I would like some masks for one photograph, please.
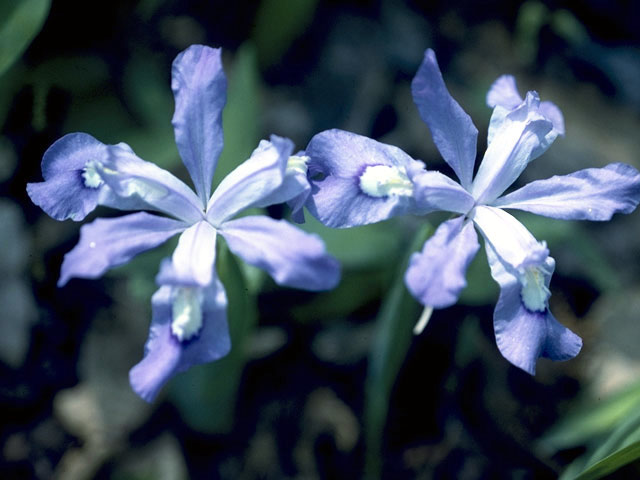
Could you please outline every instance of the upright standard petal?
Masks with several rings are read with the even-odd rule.
[[[61,274],[58,285],[63,286],[72,278],[96,278],[102,275],[106,270],[126,263],[138,254],[155,247],[163,243],[172,236],[184,230],[188,226],[179,221],[142,212],[138,212],[120,217],[103,219],[99,218],[91,223],[82,226],[80,230],[80,239],[77,245],[65,255],[61,269]]]
[[[312,194],[307,203],[308,210],[325,225],[335,228],[345,228],[378,222],[395,216],[413,212],[416,205],[413,196],[414,191],[413,178],[424,171],[424,164],[413,159],[397,147],[384,144],[360,135],[335,129],[322,132],[312,138],[305,152],[309,159],[308,163]]]
[[[65,220],[69,218],[75,221],[80,221],[99,204],[100,193],[105,187],[104,183],[95,170],[94,164],[105,161],[108,156],[108,146],[100,142],[90,135],[82,133],[75,133],[66,135],[57,141],[45,152],[42,162],[42,171],[44,182],[27,184],[27,191],[32,201],[43,209],[48,215],[57,220]]]
[[[226,240],[230,250],[248,263],[264,270],[271,275],[278,284],[307,290],[326,290],[336,287],[340,278],[340,269],[338,261],[327,253],[323,242],[317,235],[307,233],[282,220],[277,221],[264,216],[248,216],[224,223],[220,232]]]
[[[181,235],[179,239],[178,244],[172,256],[172,267],[176,278],[179,282],[190,285],[194,285],[205,286],[210,284],[212,280],[215,259],[217,231],[206,221],[201,221],[187,228]]]
[[[405,283],[414,297],[424,305],[436,308],[444,308],[455,304],[461,291],[466,287],[465,273],[469,265],[479,249],[479,245],[472,221],[465,221],[464,216],[446,221],[440,225],[433,236],[425,243],[422,252],[412,254],[405,276]]]
[[[422,64],[412,82],[412,94],[422,119],[429,127],[434,141],[443,158],[452,168],[460,180],[463,187],[467,189],[471,185],[476,154],[477,138],[478,132],[469,116],[451,96],[446,87],[437,63],[434,51],[429,48],[425,53]]]
[[[508,110],[513,110],[524,101],[518,92],[515,79],[512,75],[502,75],[492,84],[487,94],[486,101],[487,105],[491,108],[498,106],[500,106]]]
[[[204,217],[204,210],[199,199],[191,189],[174,175],[152,163],[142,160],[129,148],[123,148],[121,143],[117,148],[109,149],[109,154],[107,160],[95,166],[101,177],[116,195],[124,199],[136,200],[147,209],[162,212],[189,223],[197,222]]]
[[[275,190],[256,205],[261,208],[276,204],[287,203],[291,209],[292,219],[298,223],[304,223],[304,215],[302,210],[311,192],[311,186],[307,177],[308,169],[306,162],[310,159],[303,153],[299,153],[288,158],[284,179],[282,184]]]
[[[199,45],[193,45],[178,55],[172,64],[172,88],[175,99],[175,111],[172,122],[174,128],[177,147],[184,163],[188,170],[204,208],[210,196],[212,181],[218,158],[223,148],[222,112],[225,105],[227,84],[221,61],[221,50]]]
[[[535,371],[537,358],[544,357],[554,360],[567,360],[576,356],[580,351],[582,344],[581,338],[559,323],[547,308],[542,311],[530,311],[522,301],[520,280],[507,270],[491,245],[487,242],[486,249],[493,279],[500,285],[500,294],[494,313],[494,331],[497,345],[502,355],[512,364],[533,375]],[[546,267],[545,284],[548,285],[555,263],[549,256],[545,261]]]
[[[529,92],[526,101],[520,106],[507,114],[489,144],[470,191],[478,203],[490,203],[503,193],[519,176],[530,161],[543,153],[557,135],[552,132],[553,128],[551,122],[547,120],[538,112],[539,100],[536,94]]]
[[[154,295],[152,299],[153,315],[152,322],[143,360],[132,368],[129,375],[131,385],[134,391],[147,402],[151,402],[166,382],[177,373],[188,370],[192,366],[218,360],[229,353],[231,345],[226,316],[227,299],[223,286],[216,277],[212,285],[203,289],[201,297],[202,327],[196,336],[188,340],[181,340],[172,332],[176,287],[162,286]]]
[[[276,190],[282,185],[285,177],[288,160],[293,151],[293,143],[288,139],[272,135],[270,141],[262,140],[249,159],[242,163],[225,177],[214,192],[208,204],[206,218],[212,224],[218,226],[244,209],[258,206]]]
[[[616,213],[630,213],[635,209],[640,201],[640,172],[633,167],[622,163],[615,163],[602,168],[593,168],[582,170],[563,176],[555,176],[548,179],[535,181],[497,200],[494,205],[504,208],[514,208],[558,219],[573,220],[607,221]]]

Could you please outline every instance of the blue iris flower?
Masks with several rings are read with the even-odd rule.
[[[222,111],[226,102],[226,79],[222,67],[220,50],[196,45],[179,54],[172,65],[172,88],[175,98],[175,112],[172,120],[178,150],[195,186],[195,192],[172,174],[138,157],[126,144],[106,145],[84,133],[69,134],[55,142],[44,154],[42,165],[44,182],[28,184],[27,190],[32,200],[54,219],[80,221],[99,205],[125,210],[146,210],[114,218],[97,219],[81,228],[79,244],[65,255],[58,284],[63,287],[71,278],[97,278],[110,268],[126,263],[136,255],[161,244],[174,235],[181,235],[172,257],[163,260],[156,280],[160,287],[152,297],[153,318],[143,360],[131,369],[130,380],[133,389],[145,400],[151,401],[169,378],[193,365],[213,361],[227,354],[231,348],[226,315],[227,297],[215,271],[216,238],[221,234],[231,251],[247,262],[268,272],[278,284],[309,290],[331,289],[339,282],[340,272],[338,261],[327,253],[323,242],[316,236],[302,231],[288,223],[259,215],[233,218],[243,210],[289,201],[294,205],[296,218],[309,189],[304,158],[292,155],[293,145],[290,140],[274,136],[268,141],[263,140],[249,158],[229,174],[211,195],[212,178],[223,144]]]
[[[401,214],[423,215],[435,211],[452,212],[456,217],[442,223],[420,252],[413,254],[405,276],[407,288],[425,307],[425,314],[417,326],[419,332],[433,309],[453,305],[466,285],[465,272],[480,247],[475,227],[483,237],[492,275],[501,288],[494,314],[494,330],[499,351],[514,365],[534,375],[538,357],[562,360],[574,357],[581,350],[582,340],[555,319],[549,310],[549,284],[555,265],[544,242],[537,241],[529,231],[504,209],[518,209],[558,219],[605,221],[617,212],[631,213],[640,201],[640,173],[633,167],[619,163],[532,182],[508,194],[504,194],[531,161],[541,155],[564,130],[563,115],[553,103],[540,101],[537,92],[528,92],[524,99],[518,94],[513,76],[502,76],[493,84],[487,96],[487,103],[493,110],[488,133],[488,146],[474,178],[477,131],[470,118],[447,91],[433,51],[428,49],[412,84],[413,98],[442,156],[458,177],[459,183],[436,171],[427,171],[423,163],[412,158],[401,150],[352,133],[338,130],[324,131],[313,137],[306,150],[313,195],[306,201],[309,211],[327,226],[343,228],[380,221]]]

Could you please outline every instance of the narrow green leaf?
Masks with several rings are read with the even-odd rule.
[[[418,231],[406,256],[399,266],[393,286],[384,300],[376,321],[376,331],[370,354],[365,390],[365,403],[364,422],[366,449],[366,478],[379,478],[381,470],[381,459],[382,441],[392,387],[412,341],[414,326],[419,317],[422,307],[410,294],[404,285],[404,274],[411,254],[420,249],[426,240],[433,232],[433,228],[427,224]]]
[[[264,0],[260,4],[257,14],[253,38],[258,50],[260,65],[269,66],[279,61],[289,47],[306,29],[312,21],[319,0]]]
[[[228,301],[228,319],[232,344],[232,350],[227,356],[215,362],[195,367],[186,372],[175,377],[170,386],[170,397],[179,410],[183,420],[195,430],[210,434],[222,434],[230,432],[233,427],[237,394],[246,360],[247,341],[257,322],[257,309],[254,298],[248,295],[240,268],[226,246],[222,242],[216,262],[218,274],[226,290]]]
[[[640,410],[636,406],[617,426],[605,441],[600,444],[595,450],[588,451],[570,465],[560,478],[565,480],[602,478],[600,477],[614,471],[634,460],[640,458],[640,453],[633,446],[640,443]]]
[[[0,76],[4,73],[22,54],[40,31],[48,15],[50,7],[50,0],[17,0],[13,1],[4,1],[0,6]]]
[[[592,465],[577,476],[573,478],[576,480],[593,480],[601,478],[638,459],[640,459],[640,440],[620,449],[608,456]]]
[[[571,448],[589,443],[595,438],[603,436],[612,429],[632,412],[640,408],[640,382],[604,399],[595,399],[591,398],[584,400],[571,412],[559,422],[552,427],[537,443],[539,448],[548,452],[554,453],[559,450]]]
[[[214,179],[214,185],[219,184],[222,179],[237,166],[246,160],[257,146],[259,141],[259,118],[260,114],[259,89],[260,80],[256,62],[256,56],[254,48],[251,44],[245,43],[238,50],[231,68],[227,69],[228,75],[228,94],[226,107],[223,112],[224,148],[218,162]]]

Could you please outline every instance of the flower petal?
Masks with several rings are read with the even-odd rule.
[[[543,153],[557,135],[553,130],[551,122],[545,119],[538,111],[539,101],[537,94],[529,92],[525,102],[505,116],[488,147],[470,190],[478,203],[489,203],[494,200],[506,190],[518,177],[530,161]]]
[[[207,221],[201,221],[191,226],[182,233],[179,239],[178,244],[172,256],[171,266],[174,279],[173,283],[182,283],[186,285],[208,286],[212,281],[216,249],[216,231]],[[159,284],[165,282],[158,279]]]
[[[511,75],[502,75],[492,84],[487,94],[486,101],[489,107],[493,108],[499,105],[500,106],[508,110],[513,110],[523,102],[522,97],[518,94],[515,78]]]
[[[88,224],[83,225],[80,230],[80,239],[77,245],[65,255],[62,265],[58,286],[63,286],[72,278],[96,278],[102,275],[106,270],[126,263],[139,253],[158,246],[174,235],[184,230],[188,226],[179,221],[142,212],[138,212],[120,217],[103,219],[99,218]]]
[[[304,215],[302,210],[311,192],[311,186],[307,177],[307,173],[308,169],[306,163],[310,158],[303,153],[299,153],[288,158],[285,176],[281,185],[269,195],[261,200],[256,206],[262,208],[272,205],[286,202],[291,209],[292,219],[298,223],[304,223]]]
[[[127,148],[110,148],[108,158],[96,167],[101,177],[116,195],[124,199],[131,199],[139,202],[148,209],[162,212],[189,223],[195,222],[202,219],[204,215],[201,202],[192,190],[174,175],[152,163],[140,159],[131,149]]]
[[[569,220],[582,220],[607,221],[616,213],[631,213],[640,201],[640,172],[633,167],[622,163],[615,163],[602,168],[593,168],[581,170],[568,175],[552,177],[548,179],[535,181],[497,200],[494,204],[503,208],[514,208],[554,218]]]
[[[338,261],[326,252],[325,245],[317,235],[307,233],[282,220],[277,221],[264,216],[248,216],[224,223],[220,232],[224,237],[231,251],[248,263],[267,271],[278,284],[308,290],[327,290],[335,287],[339,281],[340,269]]]
[[[428,171],[414,177],[415,191],[414,196],[416,201],[418,213],[423,214],[429,213],[435,211],[445,211],[465,214],[473,208],[475,201],[469,193],[457,183],[448,177],[439,172],[433,171]]]
[[[281,186],[285,177],[287,162],[293,151],[293,143],[288,139],[272,135],[270,141],[262,140],[249,159],[238,166],[224,178],[210,199],[207,208],[207,220],[217,226],[246,208],[250,208],[261,204],[261,202]]]
[[[422,119],[430,129],[434,141],[443,158],[453,169],[465,189],[471,185],[476,154],[477,136],[478,132],[469,116],[451,96],[446,87],[437,63],[434,51],[429,48],[425,53],[422,64],[412,82],[412,94]]]
[[[500,287],[500,295],[494,313],[494,329],[497,345],[501,353],[509,362],[531,374],[535,374],[537,358],[544,357],[554,360],[567,360],[576,356],[580,351],[582,344],[582,340],[570,330],[560,324],[553,316],[548,308],[542,312],[532,312],[525,307],[521,299],[521,287],[518,279],[507,270],[492,246],[487,242],[486,249],[492,275]],[[552,258],[548,257],[545,262],[547,267],[548,275],[546,279],[547,286],[555,264]]]
[[[539,111],[544,117],[552,122],[554,130],[561,136],[565,135],[564,117],[561,111],[553,102],[549,101],[542,101],[540,104]]]
[[[312,138],[305,152],[309,159],[309,176],[311,180],[312,194],[307,203],[308,210],[325,225],[336,228],[344,228],[373,223],[414,211],[416,205],[413,196],[413,178],[424,172],[424,164],[413,159],[397,147],[384,144],[363,136],[335,129],[321,132]],[[388,173],[388,183],[384,184],[385,178],[381,176],[379,194],[370,188],[368,194],[363,187],[363,182],[366,172],[376,168]],[[385,192],[385,188],[393,188],[393,184],[399,184],[398,189]]]
[[[188,370],[192,366],[214,361],[226,355],[230,351],[231,345],[226,316],[227,299],[223,286],[216,277],[212,285],[203,290],[202,300],[203,327],[198,336],[190,340],[181,342],[171,331],[173,295],[172,286],[162,286],[152,297],[153,316],[149,336],[145,346],[144,359],[131,369],[129,376],[131,385],[134,391],[147,402],[151,402],[166,382],[177,373]]]
[[[502,261],[513,274],[528,266],[543,264],[549,253],[544,242],[538,242],[533,236],[519,221],[509,214],[498,208],[483,206],[478,206],[472,210],[470,217],[475,223],[488,244],[490,244]]]
[[[444,308],[456,303],[460,293],[466,285],[465,274],[469,264],[480,248],[472,222],[465,222],[464,216],[446,221],[440,225],[433,236],[425,243],[422,252],[412,254],[405,276],[405,282],[411,294],[424,305],[436,308]]]
[[[117,198],[104,183],[95,169],[95,165],[108,159],[110,149],[127,149],[126,144],[107,145],[84,133],[73,133],[64,136],[51,145],[44,154],[42,164],[43,182],[27,184],[27,191],[32,201],[53,218],[57,220],[65,220],[70,218],[77,222],[83,219],[100,204],[126,210],[139,208],[142,204]]]
[[[172,122],[174,128],[177,147],[194,183],[198,195],[205,206],[210,196],[213,176],[223,145],[222,111],[225,105],[227,84],[221,61],[221,49],[215,49],[200,45],[193,45],[177,56],[172,65],[172,88],[175,99],[175,111]]]

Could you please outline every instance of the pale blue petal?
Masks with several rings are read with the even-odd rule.
[[[538,242],[533,236],[519,221],[509,214],[498,208],[483,206],[478,206],[472,210],[470,217],[479,229],[485,240],[496,252],[502,261],[512,273],[519,271],[528,266],[543,264],[549,253],[544,242]]]
[[[197,337],[182,342],[171,333],[172,313],[172,286],[163,286],[157,290],[152,299],[153,314],[149,337],[145,345],[144,359],[131,369],[129,376],[131,385],[134,391],[147,402],[151,402],[166,382],[177,373],[188,370],[192,366],[218,360],[229,353],[231,346],[226,314],[227,300],[223,286],[216,277],[212,285],[204,289],[202,299],[203,326]]]
[[[212,180],[218,159],[223,148],[222,112],[225,105],[227,84],[221,61],[221,50],[199,45],[193,45],[178,55],[172,64],[172,88],[175,99],[175,111],[172,122],[174,128],[177,147],[184,163],[191,176],[197,192],[204,207],[210,197]]]
[[[232,252],[242,258],[246,262],[268,272],[278,284],[308,290],[327,290],[335,287],[340,280],[340,267],[338,261],[326,252],[325,244],[317,235],[304,232],[283,220],[277,221],[264,216],[248,216],[226,222],[220,231]]]
[[[413,179],[425,171],[423,163],[415,160],[398,148],[384,144],[363,136],[335,129],[322,132],[313,137],[305,152],[309,159],[309,177],[311,182],[312,194],[307,203],[308,210],[325,225],[336,228],[345,228],[378,222],[395,216],[413,212],[416,206],[413,196]],[[387,166],[390,171],[406,176],[407,187],[405,192],[376,196],[365,193],[362,187],[362,177],[369,167]]]
[[[77,245],[65,255],[61,269],[61,273],[58,285],[63,286],[72,278],[96,278],[102,275],[106,270],[126,263],[138,254],[155,247],[161,244],[174,235],[184,230],[187,226],[183,222],[142,212],[138,212],[120,217],[103,219],[99,218],[88,224],[82,226],[80,230],[80,239]]]
[[[209,285],[212,282],[216,249],[216,231],[207,221],[201,221],[187,228],[181,235],[179,239],[178,244],[172,256],[172,264],[173,272],[178,281],[187,284],[193,284],[203,286]]]
[[[443,158],[452,168],[460,180],[463,187],[468,188],[471,183],[476,155],[477,137],[478,132],[469,116],[451,96],[446,87],[437,63],[434,51],[429,48],[425,53],[423,61],[412,83],[412,93],[421,117],[430,129],[434,142]]]
[[[508,110],[513,110],[523,102],[522,97],[518,94],[515,78],[511,75],[502,75],[492,84],[487,94],[486,101],[488,106],[492,108],[500,106]]]
[[[461,292],[466,285],[465,274],[469,264],[475,256],[479,248],[479,244],[472,222],[465,221],[464,216],[446,221],[440,225],[433,236],[426,242],[421,252],[412,254],[405,276],[405,284],[414,297],[424,305],[436,308],[445,308],[456,303]]]
[[[293,151],[293,143],[288,139],[272,135],[270,141],[262,140],[249,159],[238,166],[224,178],[211,197],[207,209],[207,220],[214,225],[218,226],[238,213],[245,209],[257,206],[277,189],[281,186],[285,178],[287,162]]]
[[[97,167],[101,177],[117,197],[138,202],[149,210],[159,211],[190,223],[196,222],[204,217],[204,213],[200,199],[191,189],[175,176],[154,164],[140,159],[130,148],[122,148],[123,144],[119,144],[118,148],[111,148],[107,159]]]
[[[554,103],[550,101],[541,101],[539,108],[540,113],[547,119],[551,121],[554,129],[559,135],[564,136],[565,134],[564,118],[562,113],[558,107]]]
[[[548,179],[535,181],[497,200],[494,205],[504,208],[514,208],[554,218],[569,220],[584,220],[607,221],[616,213],[631,213],[640,201],[640,172],[633,167],[622,163],[615,163],[602,168],[592,168],[578,171],[568,175],[552,177]]]
[[[444,211],[465,214],[473,208],[475,201],[469,193],[457,183],[448,177],[436,171],[429,171],[416,176],[413,179],[415,187],[414,195],[417,213],[424,214],[434,211]]]
[[[519,107],[507,114],[488,147],[471,188],[471,192],[479,203],[490,203],[505,191],[519,176],[530,161],[543,153],[557,135],[553,130],[551,122],[547,120],[538,112],[539,100],[536,94],[529,92],[525,102]]]
[[[115,197],[94,168],[95,164],[106,161],[110,149],[127,149],[126,145],[122,144],[114,146],[107,145],[84,133],[72,133],[64,136],[49,147],[43,156],[42,165],[43,182],[27,184],[27,192],[34,203],[42,208],[48,215],[57,220],[71,219],[78,222],[83,219],[100,204],[122,209],[138,209],[140,205]]]
[[[502,355],[512,364],[533,375],[535,371],[537,358],[544,357],[554,360],[567,360],[576,356],[581,349],[582,341],[578,336],[558,322],[547,308],[544,312],[532,312],[525,307],[521,300],[521,287],[518,279],[507,270],[491,245],[487,243],[486,249],[492,275],[500,287],[500,295],[494,313],[494,329],[497,345]],[[555,262],[549,256],[545,261],[547,268],[547,275],[546,282],[548,286]]]

